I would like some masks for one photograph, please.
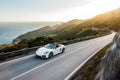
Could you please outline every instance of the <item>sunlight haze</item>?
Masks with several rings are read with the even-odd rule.
[[[114,9],[116,9],[120,7],[120,0],[0,0],[0,21],[2,22],[17,21],[15,22],[23,21],[21,22],[28,21],[66,21],[74,19],[86,19],[91,18],[99,14],[101,14],[110,11]]]

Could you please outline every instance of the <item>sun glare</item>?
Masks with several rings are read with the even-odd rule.
[[[91,18],[99,14],[101,14],[112,10],[115,9],[119,8],[120,6],[119,7],[120,1],[118,0],[113,0],[115,1],[111,0],[103,0],[105,1],[99,0],[93,1],[91,0],[92,2],[88,4],[81,7],[82,6],[78,7],[74,7],[66,10],[59,11],[59,12],[55,14],[50,16],[49,18],[52,20],[69,21],[67,20],[76,19],[86,19]]]

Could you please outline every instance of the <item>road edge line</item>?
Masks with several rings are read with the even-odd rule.
[[[26,56],[19,58],[18,58],[11,60],[1,63],[0,62],[0,66],[6,64],[10,62],[17,61],[22,60],[20,59],[28,58],[34,56],[35,56],[35,54],[31,54],[31,55]]]
[[[63,80],[70,80],[71,77],[72,79],[72,77],[84,64],[96,54],[101,50],[107,45],[109,44],[110,43],[107,44],[96,51],[89,57],[81,64],[73,71]]]

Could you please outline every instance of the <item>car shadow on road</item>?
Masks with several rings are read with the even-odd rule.
[[[64,54],[66,53],[61,53],[59,54],[52,56],[54,57],[48,58],[42,58],[39,56],[35,55],[36,58],[42,60],[49,60],[59,57]]]

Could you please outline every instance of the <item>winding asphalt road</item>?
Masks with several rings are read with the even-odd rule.
[[[115,34],[116,33],[112,33],[111,35],[106,36],[93,39],[76,43],[72,44],[66,46],[66,51],[62,54],[60,54],[50,59],[41,59],[36,57],[35,54],[25,57],[17,59],[0,64],[0,80],[63,80],[73,71],[87,59],[97,51],[105,46],[111,42]],[[34,51],[33,53],[35,53]]]

